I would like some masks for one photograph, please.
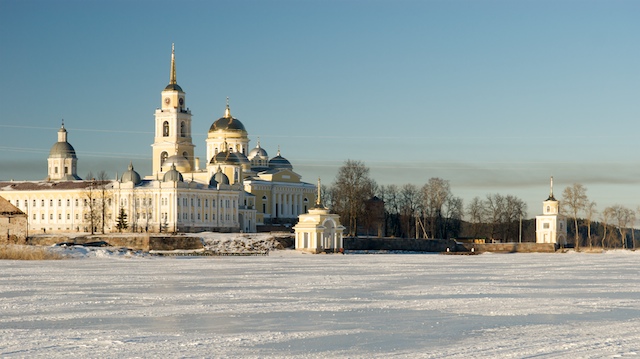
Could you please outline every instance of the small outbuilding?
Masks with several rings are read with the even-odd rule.
[[[312,253],[331,252],[340,252],[343,247],[343,232],[345,227],[340,224],[340,219],[339,215],[331,213],[322,203],[320,189],[320,180],[318,180],[318,193],[315,207],[309,209],[308,213],[299,215],[298,223],[293,228],[295,231],[295,249]]]
[[[22,211],[4,198],[0,196],[0,242],[11,243],[24,243],[26,240],[28,230],[27,215]]]

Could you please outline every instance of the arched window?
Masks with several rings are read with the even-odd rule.
[[[547,212],[550,212],[550,206],[547,206]]]
[[[161,153],[161,157],[160,159],[161,163],[160,163],[161,165],[166,161],[168,157],[168,153],[165,151]]]
[[[189,158],[188,154],[185,150],[185,152],[182,153],[184,154],[182,154],[184,158],[188,160]]]
[[[163,126],[163,137],[168,137],[169,135],[169,125],[168,121],[164,121]]]
[[[182,123],[181,121],[180,130],[180,135],[181,137],[185,137],[186,135],[186,126],[184,120]]]

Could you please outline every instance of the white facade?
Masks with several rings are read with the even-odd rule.
[[[210,188],[194,182],[180,182],[144,181],[138,184],[112,180],[103,182],[88,181],[46,182],[0,182],[0,194],[11,203],[27,214],[30,232],[48,233],[63,232],[91,232],[92,216],[94,231],[101,232],[103,212],[106,232],[117,232],[116,224],[121,207],[127,215],[128,231],[143,232],[161,232],[236,231],[255,232],[256,228],[255,210],[246,209],[254,204],[251,194],[244,198],[241,189],[222,184],[216,188]],[[248,201],[246,206],[240,202]],[[105,202],[105,210],[101,209]]]
[[[559,213],[559,201],[556,200],[553,195],[553,178],[551,178],[551,186],[549,198],[543,202],[543,214],[536,216],[536,243],[551,243],[563,245],[566,245],[567,235],[566,218]]]
[[[340,224],[339,215],[330,213],[328,209],[321,204],[319,191],[318,191],[316,207],[310,209],[308,213],[299,215],[298,223],[294,226],[295,234],[295,249],[312,253],[331,252],[337,252],[342,250],[343,246],[343,232],[345,227]],[[320,182],[317,187],[320,188]]]

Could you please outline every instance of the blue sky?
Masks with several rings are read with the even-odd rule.
[[[453,192],[466,200],[491,193],[511,194],[526,200],[530,217],[538,213],[548,193],[549,176],[553,175],[557,194],[574,181],[584,184],[600,209],[618,202],[634,209],[640,204],[640,169],[636,141],[640,126],[640,20],[640,2],[634,1],[144,1],[0,1],[0,109],[0,179],[35,180],[46,177],[46,159],[62,117],[79,157],[79,175],[104,170],[111,174],[123,173],[131,159],[140,173],[150,174],[153,112],[160,104],[160,92],[168,82],[171,43],[176,43],[177,81],[187,94],[187,106],[192,110],[196,155],[204,159],[206,131],[223,114],[226,96],[230,97],[231,113],[245,124],[254,147],[258,137],[271,156],[279,147],[306,181],[314,182],[319,175],[325,184],[333,181],[338,167],[347,159],[363,160],[379,184],[424,184],[431,176],[450,180]]]

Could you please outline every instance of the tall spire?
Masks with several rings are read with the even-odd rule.
[[[322,202],[321,199],[321,181],[320,177],[318,177],[317,192],[317,199],[316,203],[317,207],[320,207]]]
[[[553,194],[553,176],[551,176],[550,179],[550,188],[549,199],[548,197],[547,201],[556,201]]]
[[[224,118],[232,118],[230,114],[229,97],[227,97],[226,100],[226,107],[225,111]]]
[[[174,43],[172,43],[172,44],[171,66],[170,83],[170,84],[174,85],[177,84],[176,79],[175,57],[175,50]]]

